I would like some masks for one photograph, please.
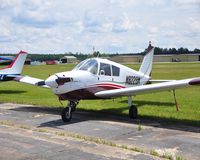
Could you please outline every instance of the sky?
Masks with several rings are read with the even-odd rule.
[[[96,51],[107,53],[135,53],[143,51],[148,45],[150,40],[154,46],[162,48],[178,48],[183,47],[192,50],[195,48],[200,48],[200,0],[0,0],[0,53],[16,53],[22,50],[32,53],[40,53],[53,54],[69,52],[79,52],[87,54],[93,52],[93,45]]]

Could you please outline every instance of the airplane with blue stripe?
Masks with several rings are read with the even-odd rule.
[[[0,60],[8,60],[12,61],[14,59],[6,57],[2,56],[0,56]]]
[[[0,81],[8,81],[13,80],[13,79],[18,77],[22,72],[23,68],[27,55],[27,53],[23,51],[20,51],[11,64],[3,68],[0,68]]]

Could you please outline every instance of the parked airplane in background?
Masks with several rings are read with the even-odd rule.
[[[1,68],[0,71],[0,81],[7,81],[12,80],[20,75],[22,71],[24,64],[25,61],[27,56],[27,53],[23,51],[20,51],[11,64],[5,67],[6,68]]]
[[[0,56],[0,60],[13,60],[11,58],[3,56]]]
[[[150,44],[147,50],[147,52],[140,67],[139,71],[136,71],[123,65],[116,63],[106,59],[96,58],[87,59],[81,62],[71,71],[66,72],[56,73],[52,75],[45,80],[34,78],[27,76],[15,79],[18,81],[38,86],[44,87],[51,88],[54,93],[59,97],[59,100],[68,100],[69,102],[68,106],[62,110],[61,116],[63,121],[66,122],[70,121],[72,117],[72,113],[75,109],[77,105],[80,100],[89,99],[100,99],[113,98],[123,96],[128,96],[129,114],[130,118],[137,118],[137,110],[136,106],[132,105],[132,96],[136,95],[167,90],[173,90],[177,88],[185,87],[200,84],[200,77],[196,78],[180,80],[169,81],[163,80],[159,80],[156,82],[163,82],[159,83],[146,85],[149,81],[152,81],[150,75],[152,68],[154,49]]]

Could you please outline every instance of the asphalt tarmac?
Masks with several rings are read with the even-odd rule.
[[[90,112],[76,111],[73,115],[73,120],[69,123],[63,123],[60,117],[60,109],[47,108],[29,105],[2,103],[0,106],[0,159],[7,160],[48,159],[53,160],[70,159],[68,160],[87,159],[93,160],[100,159],[104,160],[111,159],[125,159],[148,160],[177,158],[198,160],[200,156],[200,127],[194,127],[174,124],[162,125],[159,123],[154,121],[140,120],[131,120],[127,117],[119,116],[114,116],[107,114]],[[164,154],[163,158],[160,157]]]

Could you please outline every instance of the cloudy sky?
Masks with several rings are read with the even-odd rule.
[[[0,0],[0,52],[6,52],[15,53],[20,50],[24,50],[30,53],[57,53],[74,52],[91,53],[94,45],[99,52],[116,53],[139,52],[144,50],[147,46],[150,39],[155,46],[166,48],[173,48],[186,47],[190,49],[200,48],[200,0]]]

